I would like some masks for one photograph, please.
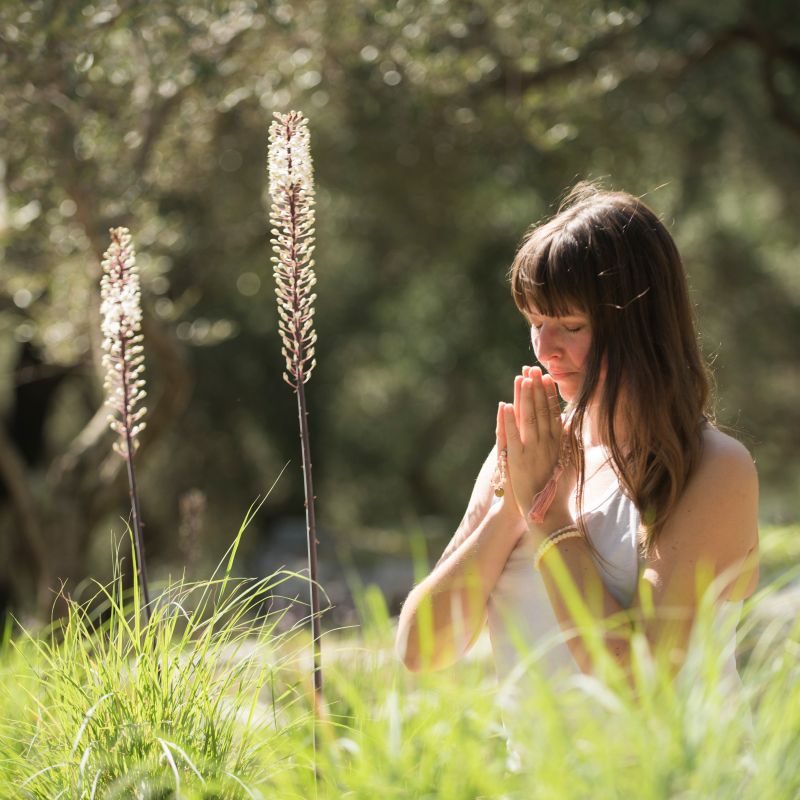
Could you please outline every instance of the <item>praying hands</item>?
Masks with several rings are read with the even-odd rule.
[[[540,368],[523,367],[523,374],[516,377],[514,388],[514,404],[500,403],[497,420],[497,452],[504,463],[499,466],[504,478],[503,491],[510,494],[508,500],[516,503],[522,517],[541,523],[552,502],[563,511],[567,511],[568,499],[574,485],[573,473],[569,473],[559,481],[559,477],[569,464],[565,455],[566,434],[554,381],[550,375],[543,375]]]

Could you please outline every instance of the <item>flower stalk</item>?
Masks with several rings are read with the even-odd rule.
[[[113,449],[126,459],[132,512],[133,533],[138,581],[142,588],[146,621],[150,619],[150,603],[139,500],[134,463],[134,455],[138,446],[137,436],[146,426],[141,420],[147,408],[134,409],[146,395],[144,380],[141,376],[144,370],[141,325],[142,316],[139,277],[129,231],[125,228],[110,229],[111,244],[105,254],[102,264],[104,272],[101,282],[101,307],[104,356],[102,362],[107,371],[104,387],[107,392],[106,404],[115,410],[119,416],[108,416],[111,429],[120,435],[121,440],[114,442]]]
[[[316,363],[314,358],[316,335],[313,328],[314,302],[316,295],[311,292],[316,280],[312,255],[314,248],[314,199],[313,168],[310,154],[307,121],[302,113],[293,111],[285,115],[277,114],[271,126],[268,163],[270,192],[273,201],[270,218],[272,226],[274,272],[280,319],[279,328],[283,344],[282,353],[286,361],[284,378],[297,394],[305,489],[313,644],[315,712],[320,708],[322,688],[320,610],[318,585],[314,501],[305,392],[304,388]]]

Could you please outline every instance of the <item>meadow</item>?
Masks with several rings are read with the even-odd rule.
[[[394,653],[395,626],[380,586],[353,587],[360,623],[342,630],[322,604],[322,707],[315,712],[310,604],[277,602],[299,576],[267,567],[261,554],[301,527],[313,551],[317,495],[321,552],[385,556],[380,538],[407,557],[405,531],[418,522],[429,542],[444,540],[462,516],[477,467],[493,444],[494,409],[531,353],[530,331],[513,307],[506,275],[520,239],[578,179],[596,179],[644,198],[669,225],[687,268],[704,352],[716,371],[719,423],[745,442],[759,467],[763,520],[799,519],[800,435],[800,238],[800,19],[791,0],[684,2],[609,3],[410,0],[262,0],[57,3],[4,0],[0,5],[0,417],[0,686],[0,798],[553,798],[799,798],[800,528],[783,524],[762,529],[760,588],[745,604],[737,638],[742,696],[719,692],[714,649],[695,652],[691,679],[672,683],[635,637],[633,684],[597,652],[596,675],[565,679],[542,675],[531,653],[521,699],[513,684],[498,686],[486,634],[463,660],[439,673],[411,674]],[[307,114],[315,139],[291,182],[288,155],[275,152],[275,120],[292,108]],[[113,568],[97,544],[123,516],[133,529]],[[234,536],[243,507],[282,474],[253,527]],[[186,571],[185,580],[147,582],[146,565],[157,575]],[[131,587],[131,556],[139,560],[140,582]],[[151,388],[145,422],[143,362]],[[119,416],[108,428],[104,398]],[[596,644],[602,632],[587,625],[583,633]],[[140,515],[133,453],[144,501]]]
[[[639,646],[633,687],[601,663],[595,676],[557,680],[541,675],[531,660],[524,703],[511,715],[513,687],[497,685],[489,648],[483,638],[466,658],[439,673],[411,674],[394,653],[394,628],[377,586],[359,592],[360,626],[346,630],[327,630],[323,636],[324,707],[315,722],[312,712],[310,629],[300,623],[287,628],[267,598],[280,595],[286,572],[258,581],[235,579],[229,570],[243,530],[217,573],[207,581],[155,587],[153,617],[145,627],[137,593],[123,593],[119,581],[70,606],[69,615],[57,629],[28,633],[7,627],[1,648],[0,793],[4,797],[35,798],[373,798],[664,798],[791,798],[800,790],[800,628],[791,599],[799,539],[796,527],[777,527],[762,531],[762,579],[758,592],[745,603],[738,639],[738,663],[745,691],[740,703],[715,689],[715,659],[703,653],[696,679],[679,687],[664,678]],[[512,730],[516,757],[506,747]],[[744,703],[753,711],[751,729]]]

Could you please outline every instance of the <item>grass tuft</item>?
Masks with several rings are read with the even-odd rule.
[[[784,589],[798,573],[789,563],[746,604],[738,635],[742,692],[719,686],[719,658],[711,643],[698,648],[684,680],[670,681],[651,660],[642,642],[633,642],[635,681],[632,685],[611,670],[557,679],[542,673],[535,653],[515,680],[498,687],[485,641],[452,668],[423,676],[407,672],[394,654],[392,625],[379,591],[368,587],[359,599],[362,633],[328,632],[325,709],[317,723],[318,749],[312,747],[311,633],[307,624],[282,631],[282,616],[265,602],[293,574],[281,572],[259,582],[231,579],[229,559],[225,574],[202,583],[166,586],[154,602],[151,626],[145,626],[133,592],[124,593],[119,577],[87,604],[73,603],[64,625],[42,636],[4,634],[0,656],[0,796],[27,798],[312,798],[515,798],[550,800],[639,798],[645,800],[758,799],[799,796],[800,780],[800,623]]]

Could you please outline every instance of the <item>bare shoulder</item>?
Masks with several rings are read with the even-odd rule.
[[[693,488],[692,484],[697,483],[704,492],[724,493],[729,491],[757,487],[757,475],[754,462],[748,450],[739,441],[708,424],[703,431],[703,449],[700,460],[694,475],[690,480],[687,491]]]
[[[718,574],[733,566],[740,574],[730,598],[745,597],[754,590],[757,579],[758,532],[758,478],[753,460],[746,448],[732,437],[708,425],[703,433],[704,439],[701,458],[672,514],[666,522],[657,546],[659,560],[670,562],[678,552],[687,563],[696,564],[703,560],[713,562]]]
[[[687,484],[684,492],[675,509],[675,517],[685,523],[690,521],[701,524],[708,532],[728,530],[746,520],[748,527],[757,532],[757,527],[753,525],[757,516],[758,480],[753,459],[745,447],[732,437],[711,426],[707,426],[703,432],[703,447],[699,461]]]

